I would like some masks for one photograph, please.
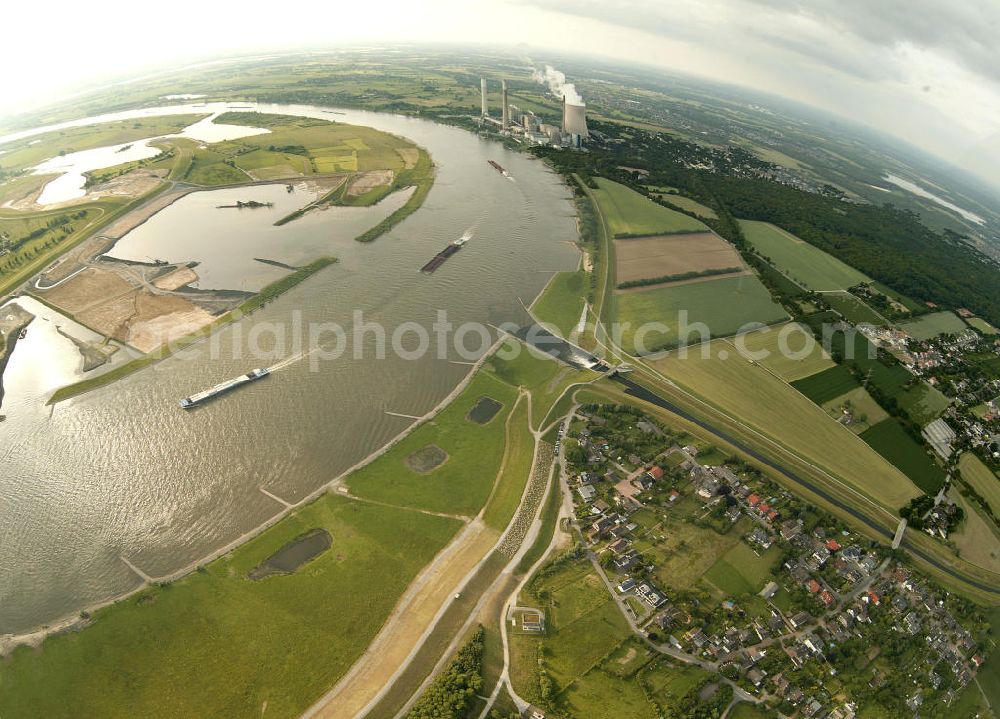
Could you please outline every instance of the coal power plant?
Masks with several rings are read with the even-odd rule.
[[[521,109],[510,102],[508,81],[505,77],[500,79],[500,112],[498,118],[490,115],[488,101],[488,83],[486,78],[480,78],[481,103],[480,126],[484,128],[492,128],[500,134],[526,144],[577,148],[581,147],[584,140],[590,137],[586,119],[586,107],[573,85],[566,84],[551,88],[553,93],[562,99],[562,120],[560,125],[549,122],[530,111]]]

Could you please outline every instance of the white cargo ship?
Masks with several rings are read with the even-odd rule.
[[[257,368],[245,374],[216,385],[209,389],[199,392],[181,400],[179,404],[183,408],[188,409],[242,385],[256,380],[269,375],[270,371],[266,368]]]

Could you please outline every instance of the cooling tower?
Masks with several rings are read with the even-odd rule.
[[[584,138],[589,137],[586,121],[586,109],[584,105],[567,104],[564,97],[563,110],[563,133],[570,135],[578,135]]]
[[[485,78],[481,78],[481,113],[483,117],[487,117],[489,113],[488,109],[487,92],[487,82]]]

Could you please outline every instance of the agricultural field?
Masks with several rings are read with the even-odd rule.
[[[740,225],[746,238],[760,254],[768,258],[780,270],[797,283],[814,291],[846,290],[852,286],[871,281],[866,275],[819,249],[773,225],[759,221],[740,220]]]
[[[494,484],[504,451],[504,428],[517,396],[517,390],[480,370],[460,395],[435,417],[423,424],[378,459],[349,476],[346,483],[353,495],[390,504],[475,517],[484,504]],[[407,465],[406,458],[429,445],[436,445],[448,453],[448,460],[427,474],[418,473]],[[502,403],[502,409],[485,425],[476,424],[467,417],[470,410],[484,395]]]
[[[942,334],[954,334],[963,332],[966,328],[965,323],[956,315],[948,310],[925,315],[913,320],[899,324],[899,328],[915,339],[920,340],[928,340]]]
[[[708,231],[708,227],[701,222],[686,215],[661,206],[639,193],[625,186],[603,178],[595,178],[599,189],[591,190],[599,204],[610,233],[613,238],[632,236],[701,232]]]
[[[266,704],[268,717],[296,717],[340,678],[364,651],[411,580],[462,526],[459,521],[405,509],[377,506],[328,494],[299,510],[228,555],[172,584],[148,588],[128,599],[95,612],[91,627],[46,639],[41,652],[22,647],[0,666],[0,714],[5,716],[98,717],[257,716]],[[315,529],[327,530],[333,546],[293,573],[252,581],[246,579],[253,569],[292,541]],[[247,680],[232,682],[234,674]]]
[[[615,250],[615,277],[619,287],[645,280],[651,281],[674,282],[701,275],[745,272],[745,267],[739,254],[733,246],[714,233],[689,233],[614,240]]]
[[[965,320],[968,325],[986,335],[997,335],[1000,331],[984,320],[978,317],[970,317]]]
[[[405,152],[416,149],[410,142],[398,137],[369,128],[306,118],[248,112],[228,112],[219,116],[214,122],[268,128],[270,133],[216,143],[194,149],[190,164],[181,179],[196,184],[212,186],[244,182],[256,179],[272,179],[344,172],[387,171],[375,187],[388,187],[394,174],[414,165]]]
[[[712,341],[709,356],[703,357],[700,349],[688,352],[688,357],[669,356],[647,363],[686,389],[754,430],[825,470],[846,484],[894,512],[918,494],[916,487],[898,470],[869,448],[855,435],[834,421],[816,404],[788,384],[733,353],[726,342]],[[829,399],[836,397],[846,391],[839,389]],[[814,377],[831,372],[834,368]]]
[[[835,310],[841,314],[847,321],[853,324],[865,323],[877,326],[889,325],[888,321],[877,312],[860,299],[847,292],[829,292],[822,295],[823,299]]]
[[[568,338],[578,323],[590,288],[588,272],[578,271],[556,273],[551,281],[532,307],[533,314],[542,322],[554,325],[562,336]]]
[[[928,455],[928,451],[908,434],[897,420],[890,417],[875,425],[860,435],[866,443],[900,470],[928,495],[935,495],[944,484],[945,474],[939,465]]]
[[[706,328],[711,337],[724,337],[764,324],[771,324],[787,318],[785,311],[775,303],[766,288],[753,276],[749,275],[622,293],[614,297],[616,321],[621,327],[621,345],[628,351],[639,350],[638,341],[642,340],[646,352],[678,346],[680,338],[692,344],[707,338],[698,330]],[[679,337],[681,312],[686,313],[686,330],[683,337]],[[662,323],[658,326],[640,327],[649,323]],[[691,327],[696,323],[702,323],[703,327]]]
[[[897,400],[901,408],[916,422],[921,425],[925,425],[940,417],[950,404],[950,400],[936,388],[923,381],[919,382],[897,394]]]
[[[740,335],[732,341],[740,349],[742,353],[758,362],[788,382],[800,380],[833,367],[833,361],[807,329],[796,323],[788,323]]]
[[[852,390],[834,399],[822,404],[823,409],[833,418],[848,427],[857,434],[861,434],[868,429],[889,417],[888,413],[875,401],[863,387],[857,386]],[[850,422],[843,422],[848,412],[851,417]]]
[[[949,491],[948,495],[964,512],[963,520],[958,529],[949,533],[949,538],[958,550],[959,557],[988,571],[1000,573],[1000,538],[992,520],[984,517],[976,504],[967,500],[954,488]]]
[[[862,334],[854,333],[848,338],[842,333],[835,333],[832,339],[832,351],[841,353],[845,358],[845,365],[853,366],[859,375],[865,377],[869,383],[886,397],[893,399],[905,410],[916,423],[923,425],[939,417],[951,402],[940,391],[913,375],[900,364],[891,362],[887,364],[873,354],[874,348]],[[837,395],[815,400],[821,404]]]
[[[965,451],[960,458],[959,465],[962,479],[987,501],[988,505],[997,517],[1000,517],[1000,479],[977,457],[971,453]]]

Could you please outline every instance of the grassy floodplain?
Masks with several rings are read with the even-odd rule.
[[[761,255],[768,257],[775,266],[799,284],[816,291],[833,290],[845,290],[852,286],[871,281],[866,275],[819,249],[773,225],[764,222],[741,220],[740,224],[746,238]]]
[[[532,307],[532,312],[541,322],[554,325],[563,337],[568,337],[579,322],[589,288],[589,274],[582,270],[556,273],[541,295]]]
[[[94,717],[260,716],[279,717],[297,716],[342,675],[366,647],[411,579],[459,531],[460,521],[403,509],[383,507],[327,495],[299,510],[237,550],[173,584],[151,588],[95,613],[93,626],[47,639],[39,652],[21,647],[7,662],[0,662],[0,712],[3,716]],[[245,578],[253,568],[291,540],[314,528],[325,528],[333,538],[333,547],[293,574],[252,581]]]
[[[700,348],[690,351],[687,358],[671,355],[649,364],[691,392],[829,473],[847,485],[894,512],[918,494],[917,488],[901,473],[848,430],[835,422],[821,409],[781,380],[739,356],[727,341],[713,341],[705,358]]]
[[[625,186],[603,178],[595,178],[599,188],[592,191],[600,205],[612,237],[617,237],[707,231],[708,227],[698,220],[661,206],[639,193]]]
[[[947,311],[943,311],[922,316],[914,320],[900,324],[900,329],[915,339],[920,340],[928,340],[942,334],[954,334],[963,332],[966,328],[965,323],[954,313]]]
[[[523,388],[531,393],[532,401],[531,426],[536,429],[542,429],[546,422],[553,422],[557,417],[552,411],[555,404],[572,384],[589,381],[597,377],[595,373],[571,368],[536,350],[509,340],[498,353],[490,359],[487,368],[498,379],[512,386]],[[506,353],[517,346],[517,356],[508,359]]]
[[[504,426],[517,398],[516,390],[486,373],[479,371],[466,389],[439,414],[418,428],[377,461],[357,471],[348,478],[347,485],[355,496],[395,505],[469,516],[475,516],[485,503],[496,478],[504,450]],[[429,445],[435,445],[447,452],[448,460],[425,475],[417,472],[406,465],[406,458]],[[503,407],[486,425],[480,425],[467,418],[469,412],[483,395],[502,402]]]
[[[645,342],[647,351],[677,346],[681,312],[687,312],[687,324],[700,323],[707,327],[711,337],[723,337],[731,335],[756,323],[771,324],[787,318],[785,311],[773,301],[770,294],[756,277],[747,275],[650,289],[639,292],[626,292],[615,296],[616,318],[623,328],[621,345],[632,352],[636,338],[636,330],[645,323],[663,323],[668,328],[647,332]],[[697,342],[700,336],[696,332],[688,339],[692,342]]]

